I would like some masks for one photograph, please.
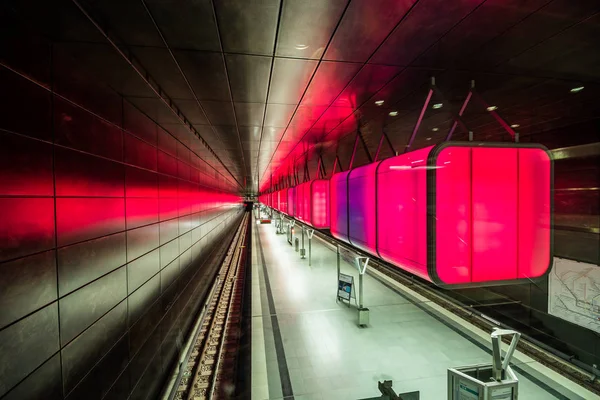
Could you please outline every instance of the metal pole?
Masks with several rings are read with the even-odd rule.
[[[338,244],[337,249],[337,275],[339,279],[340,271],[340,247]]]
[[[359,309],[363,309],[363,274],[359,274]]]
[[[302,244],[301,259],[304,259],[305,257],[304,253],[305,254],[304,237],[304,226],[302,226],[301,240]]]
[[[314,234],[314,229],[310,229],[307,231],[308,241],[308,252],[309,266],[311,266],[311,246],[312,238]]]

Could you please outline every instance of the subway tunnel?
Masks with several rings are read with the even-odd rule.
[[[377,383],[391,380],[399,399],[450,399],[447,369],[492,360],[491,333],[495,327],[520,332],[521,340],[513,361],[521,399],[591,399],[600,396],[600,64],[600,6],[596,0],[456,0],[123,0],[5,0],[0,6],[0,86],[3,98],[0,110],[0,399],[172,399],[176,398],[355,399],[391,395]]]

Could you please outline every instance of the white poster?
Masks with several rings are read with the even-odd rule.
[[[548,313],[563,319],[600,333],[600,266],[559,258],[555,258],[555,262],[549,276],[549,290]]]
[[[458,383],[458,393],[457,400],[479,400],[479,389],[477,385],[469,381],[460,379]]]
[[[494,400],[512,400],[513,398],[513,388],[509,386],[510,387],[506,387],[491,389],[491,399]]]

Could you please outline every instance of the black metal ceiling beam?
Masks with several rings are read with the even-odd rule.
[[[375,163],[379,158],[379,156],[384,139],[385,140],[390,148],[392,152],[393,155],[397,154],[386,132],[382,128],[382,134],[380,138],[374,159]]]
[[[409,151],[413,143],[426,111],[430,102],[431,98],[433,94],[433,89],[435,85],[435,78],[432,76],[429,90],[427,96],[420,113],[418,118],[413,129],[411,136],[404,150],[404,154]]]
[[[369,163],[373,163],[373,159],[371,155],[365,140],[364,139],[360,130],[360,128],[357,132],[357,134],[361,142],[367,156]]]

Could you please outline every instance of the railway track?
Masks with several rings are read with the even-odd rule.
[[[186,365],[176,392],[174,399],[179,400],[189,400],[229,398],[233,394],[235,381],[237,352],[239,345],[244,272],[245,267],[246,233],[248,228],[249,214],[246,213],[229,249],[214,284],[213,293],[209,303],[197,338],[193,345],[189,359]]]

